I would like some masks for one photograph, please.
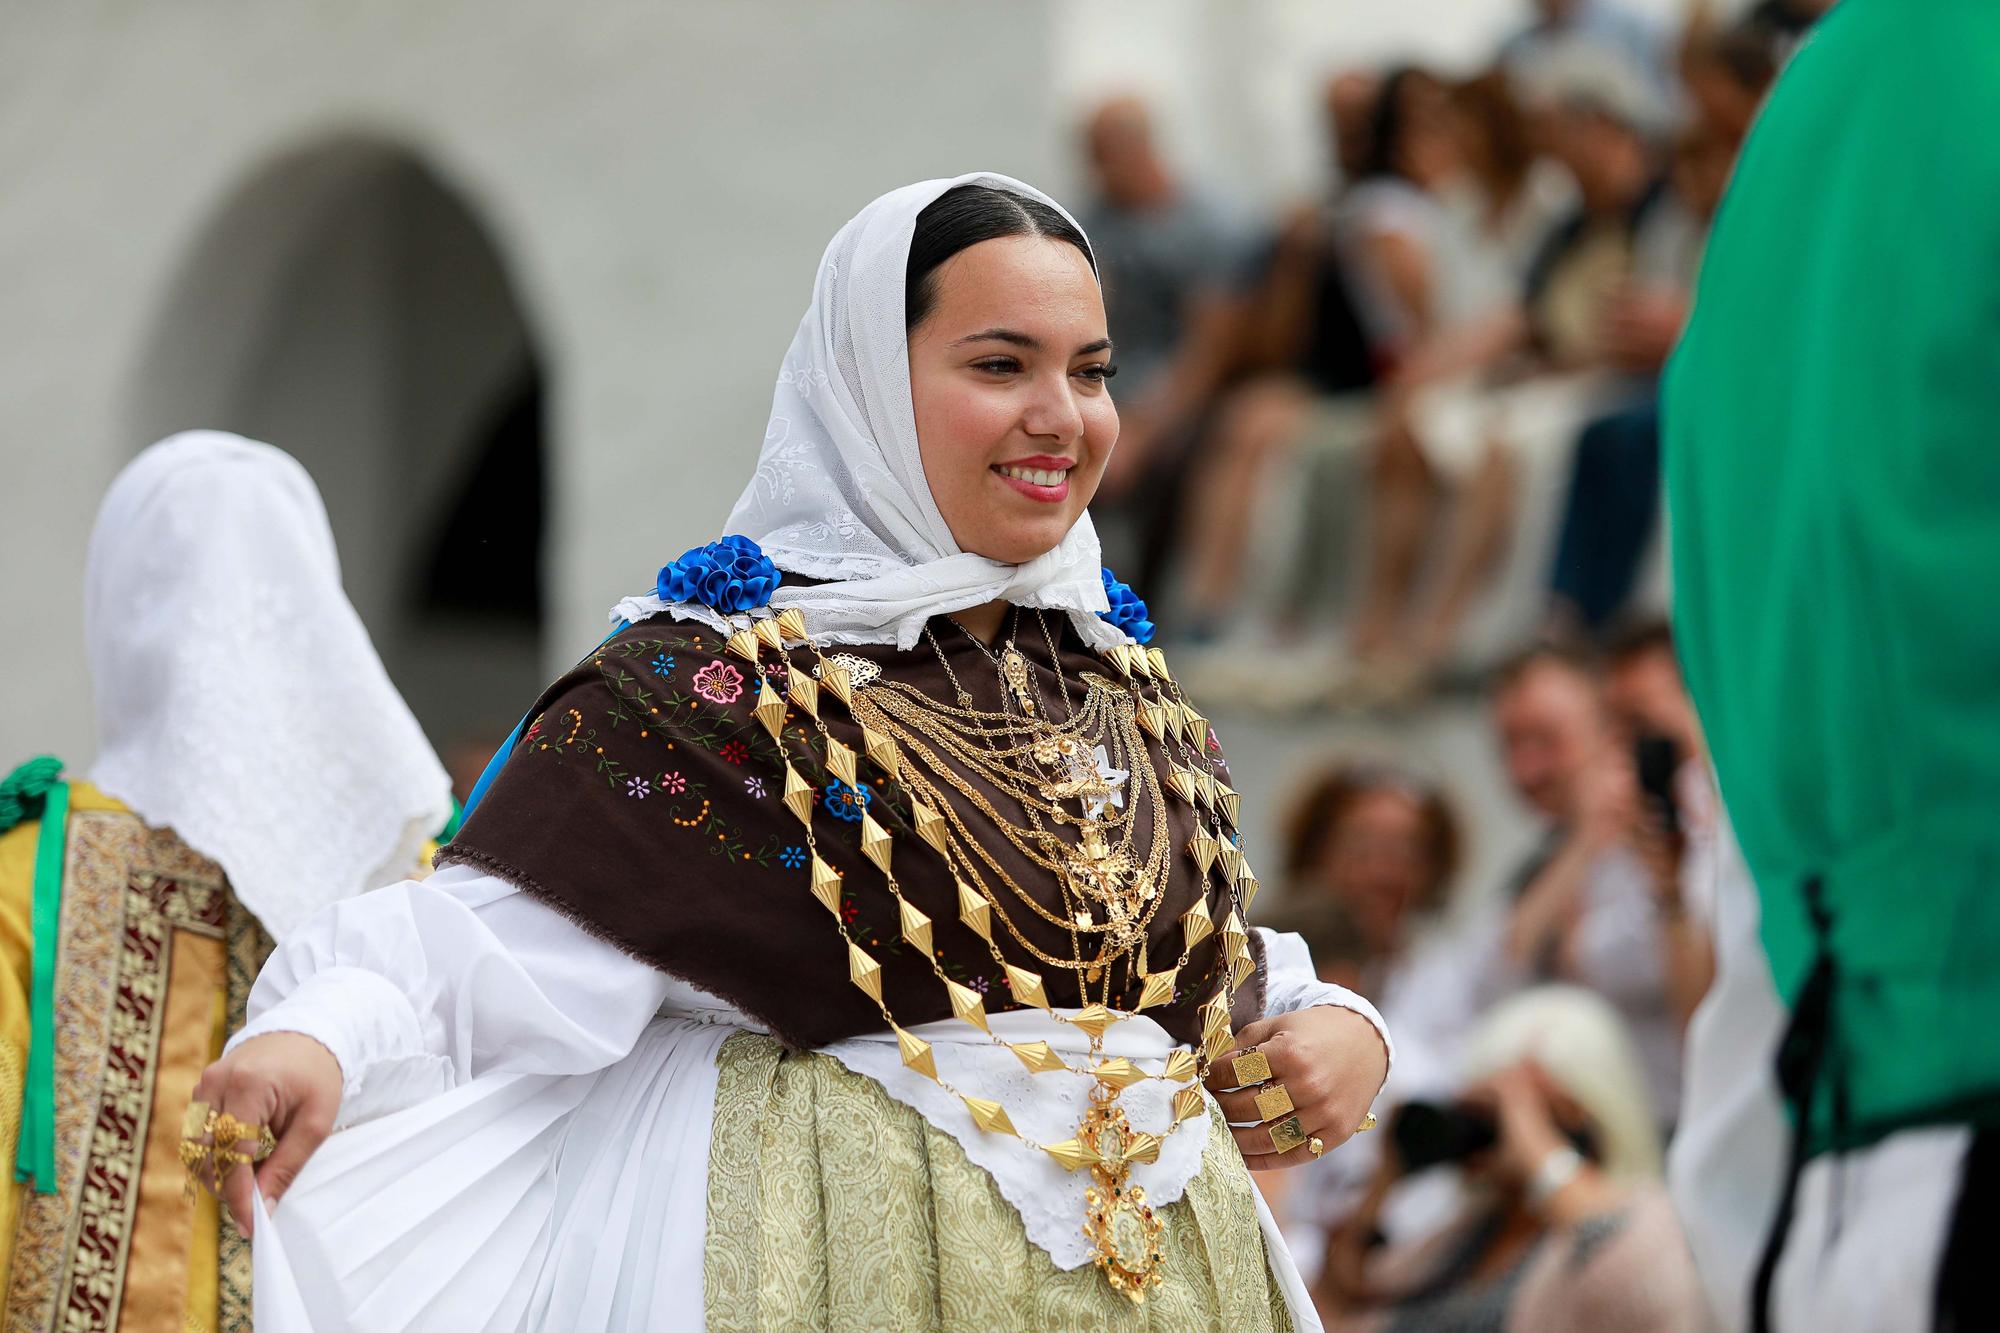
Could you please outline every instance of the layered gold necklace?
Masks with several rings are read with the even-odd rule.
[[[881,873],[904,939],[932,969],[956,1017],[1007,1048],[1033,1073],[1067,1070],[1093,1078],[1089,1107],[1072,1138],[1044,1145],[1018,1133],[1001,1103],[962,1093],[939,1076],[930,1044],[899,1024],[883,1000],[882,965],[857,943],[841,913],[844,880],[821,856],[812,822],[814,790],[787,756],[782,801],[805,828],[809,890],[829,911],[848,952],[850,981],[877,1004],[907,1066],[957,1096],[981,1131],[1015,1137],[1069,1169],[1093,1172],[1082,1227],[1110,1284],[1137,1303],[1160,1281],[1162,1224],[1131,1177],[1133,1165],[1157,1161],[1163,1137],[1133,1130],[1118,1100],[1124,1090],[1150,1078],[1178,1084],[1168,1134],[1206,1110],[1199,1079],[1235,1043],[1229,1017],[1236,991],[1254,970],[1244,919],[1259,886],[1230,832],[1239,817],[1239,797],[1212,771],[1206,722],[1182,697],[1159,650],[1123,645],[1104,654],[1113,676],[1082,672],[1083,702],[1074,706],[1053,635],[1041,621],[1065,704],[1061,720],[1042,716],[1029,665],[1011,635],[999,654],[979,642],[1001,678],[1003,710],[976,710],[933,634],[925,630],[957,697],[941,703],[857,656],[827,653],[808,636],[798,611],[736,619],[727,650],[760,668],[761,690],[753,712],[782,750],[788,709],[760,667],[765,654],[787,662],[786,644],[803,643],[816,665],[787,674],[787,696],[811,722],[822,766],[850,789],[860,788],[862,762],[905,792],[914,832],[953,874],[960,921],[985,942],[1015,1001],[1079,1029],[1088,1041],[1089,1064],[1073,1067],[1046,1041],[1006,1042],[992,1033],[980,991],[950,979],[934,945],[931,919],[904,896],[894,871],[895,839],[862,805],[860,851]],[[1222,967],[1201,1013],[1203,1041],[1174,1051],[1158,1075],[1103,1051],[1103,1033],[1119,1020],[1177,999],[1192,951],[1220,930]],[[1182,850],[1196,867],[1205,891],[1181,917],[1181,949],[1163,968],[1149,954],[1149,928],[1163,905],[1175,856],[1166,803],[1170,796],[1193,808],[1196,831]],[[1010,961],[994,934],[995,921],[1024,957],[1074,976],[1084,1006],[1060,1012],[1048,1000],[1042,972]],[[1017,881],[979,834],[999,837],[1055,886],[1053,901]],[[860,754],[830,733],[820,713],[827,695],[845,708],[862,733]],[[1072,944],[1069,958],[1038,947],[1025,936],[1015,914],[1060,928]],[[1019,806],[1026,823],[1003,816],[981,785]],[[1210,907],[1209,876],[1220,877],[1221,922]],[[1167,763],[1156,770],[1145,736],[1159,742]],[[1137,993],[1129,1012],[1111,1000]]]

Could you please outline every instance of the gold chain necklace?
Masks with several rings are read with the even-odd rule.
[[[1136,819],[1125,814],[1106,820],[1102,811],[1111,791],[1094,765],[1096,730],[1087,721],[1099,712],[1095,693],[1080,716],[1086,723],[1072,731],[1051,734],[1047,718],[1030,731],[1030,741],[1020,749],[1040,763],[1066,766],[1068,779],[1042,788],[1046,806],[1030,799],[1024,785],[1037,779],[990,769],[976,753],[952,755],[962,766],[985,770],[988,782],[1019,802],[1028,816],[1030,832],[1020,835],[958,777],[955,764],[942,767],[942,776],[983,807],[999,832],[1031,862],[1052,872],[1064,899],[1062,914],[1051,912],[1033,895],[1014,889],[1034,913],[1055,924],[1108,935],[1105,953],[1083,965],[1086,982],[1103,981],[1107,1000],[1112,980],[1107,953],[1128,951],[1144,934],[1160,901],[1170,862],[1169,842],[1163,835],[1165,810],[1149,766],[1134,764],[1128,774],[1135,779],[1133,810],[1151,797],[1154,835],[1143,861],[1131,853]],[[1104,730],[1113,749],[1143,749],[1127,697],[1110,693]],[[1070,846],[1041,825],[1043,811],[1055,822],[1079,825],[1080,845]],[[966,694],[933,634],[930,641],[956,693]],[[1082,819],[1060,807],[1063,799],[1079,799],[1086,808]],[[944,728],[925,728],[931,739],[945,740]],[[1089,907],[1104,909],[1109,920],[1098,922]],[[1122,835],[1116,847],[1106,841],[1107,833]],[[1085,769],[1098,781],[1082,780]]]
[[[1136,725],[1160,741],[1170,770],[1162,784],[1194,809],[1197,831],[1186,848],[1204,882],[1220,866],[1229,913],[1221,926],[1222,983],[1200,1007],[1203,1035],[1199,1049],[1177,1048],[1157,1075],[1122,1057],[1101,1059],[1103,1031],[1129,1015],[1097,1002],[1063,1015],[1050,1006],[1039,974],[1007,961],[991,932],[996,896],[967,882],[968,850],[983,851],[960,815],[904,756],[898,738],[867,724],[871,710],[847,664],[829,657],[806,633],[802,615],[794,610],[753,619],[728,637],[727,650],[759,669],[760,693],[752,711],[783,752],[787,708],[760,667],[766,650],[784,661],[786,640],[802,642],[818,661],[815,671],[789,670],[787,695],[810,718],[823,749],[823,767],[851,789],[858,789],[860,755],[831,734],[820,715],[821,688],[847,707],[862,731],[862,754],[887,780],[901,784],[910,798],[913,830],[946,861],[956,883],[960,920],[986,943],[1018,1003],[1037,1008],[1087,1034],[1092,1064],[1077,1071],[1045,1042],[1007,1043],[991,1032],[980,992],[949,979],[932,946],[930,918],[905,898],[892,870],[893,838],[863,805],[860,836],[862,855],[880,870],[897,910],[902,935],[927,962],[946,992],[953,1014],[1009,1048],[1033,1073],[1067,1069],[1093,1077],[1091,1102],[1075,1138],[1043,1145],[1018,1134],[1000,1103],[963,1094],[939,1077],[930,1044],[898,1024],[883,999],[882,966],[858,945],[841,914],[842,878],[820,855],[812,822],[813,790],[786,757],[782,801],[804,827],[809,850],[809,890],[829,910],[848,951],[851,983],[871,998],[897,1039],[903,1064],[957,1096],[981,1131],[1015,1137],[1071,1170],[1091,1170],[1083,1229],[1096,1247],[1096,1263],[1113,1287],[1138,1303],[1161,1281],[1160,1222],[1130,1177],[1133,1165],[1157,1160],[1163,1137],[1133,1131],[1117,1099],[1124,1089],[1148,1078],[1187,1084],[1174,1094],[1169,1135],[1206,1108],[1198,1081],[1233,1044],[1230,1013],[1236,991],[1254,969],[1243,919],[1258,884],[1221,822],[1235,823],[1240,800],[1210,772],[1204,750],[1208,725],[1183,699],[1159,652],[1123,644],[1105,655],[1126,680],[1124,700]],[[1217,930],[1205,891],[1181,918],[1184,947],[1172,968],[1144,971],[1142,934],[1133,972],[1141,993],[1131,1014],[1175,1000],[1178,974],[1198,944]],[[997,829],[1006,824],[970,784],[958,788]],[[1142,739],[1131,749],[1133,776],[1153,768]],[[1092,696],[1117,689],[1115,682],[1085,674]],[[1166,844],[1164,809],[1155,818],[1156,843]],[[950,777],[951,770],[929,754],[923,765]],[[1066,723],[1096,715],[1088,700]],[[1143,696],[1141,678],[1158,685],[1153,700]]]

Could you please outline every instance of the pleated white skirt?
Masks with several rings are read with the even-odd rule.
[[[259,1218],[254,1247],[255,1320],[260,1333],[392,1333],[396,1330],[700,1330],[703,1326],[703,1270],[710,1138],[720,1047],[735,1028],[677,1017],[655,1020],[629,1055],[597,1075],[507,1075],[478,1079],[398,1113],[336,1133],[315,1154],[273,1215]]]

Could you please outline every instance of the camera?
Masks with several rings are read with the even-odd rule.
[[[1441,1165],[1458,1163],[1494,1148],[1499,1140],[1498,1123],[1489,1108],[1462,1102],[1432,1102],[1418,1100],[1403,1104],[1389,1127],[1397,1155],[1407,1175]],[[1596,1136],[1588,1127],[1563,1127],[1564,1135],[1582,1156],[1594,1162],[1597,1158]]]
[[[1675,778],[1680,764],[1677,748],[1671,738],[1647,733],[1634,741],[1634,767],[1640,790],[1660,819],[1668,837],[1678,837],[1681,833],[1679,813],[1674,791]]]
[[[1400,1108],[1391,1128],[1397,1154],[1406,1172],[1414,1173],[1433,1166],[1458,1162],[1494,1147],[1498,1139],[1498,1125],[1489,1110],[1460,1103],[1411,1102]]]

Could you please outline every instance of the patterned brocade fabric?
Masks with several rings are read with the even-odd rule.
[[[1113,1290],[1092,1267],[1061,1271],[1024,1233],[1018,1214],[951,1136],[829,1056],[789,1052],[771,1038],[741,1033],[722,1048],[709,1174],[709,1220],[704,1263],[706,1322],[712,1333],[776,1329],[853,1333],[880,1329],[997,1330],[1233,1330],[1239,1333],[1291,1333],[1293,1326],[1269,1265],[1247,1171],[1217,1112],[1202,1169],[1179,1201],[1158,1210],[1165,1227],[1163,1282],[1138,1306]]]
[[[242,1020],[251,983],[272,942],[232,895],[220,867],[81,784],[68,823],[55,983],[57,1191],[42,1195],[13,1184],[6,1238],[4,1333],[127,1329],[248,1332],[251,1326],[249,1249],[209,1195],[188,1202],[176,1150],[182,1113],[200,1073]],[[28,888],[12,858],[0,857],[1,915],[27,920]],[[9,1013],[26,1014],[27,956],[8,957],[4,1004]],[[0,1145],[10,1161],[20,1122],[19,1090],[11,1090]]]

